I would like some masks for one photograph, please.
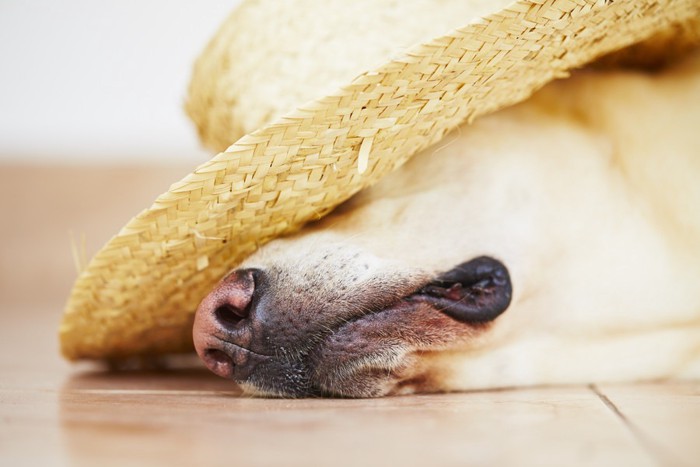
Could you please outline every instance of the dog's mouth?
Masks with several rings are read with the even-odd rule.
[[[508,272],[504,265],[493,258],[479,257],[454,268],[393,301],[389,301],[329,325],[323,322],[324,317],[332,317],[332,309],[315,314],[318,322],[301,322],[296,316],[290,316],[288,321],[281,322],[278,315],[271,317],[265,310],[265,284],[258,271],[246,270],[234,272],[232,281],[224,282],[214,293],[216,300],[205,299],[197,313],[194,332],[195,347],[207,366],[217,375],[235,380],[251,393],[287,397],[331,396],[354,397],[378,396],[389,392],[402,380],[411,376],[412,355],[420,351],[444,349],[497,318],[511,302],[512,288]],[[294,339],[289,339],[290,329],[294,329]],[[222,314],[233,319],[221,319]]]

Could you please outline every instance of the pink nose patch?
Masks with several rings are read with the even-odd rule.
[[[239,270],[230,274],[221,281],[212,292],[203,299],[196,312],[193,328],[193,339],[196,351],[205,364],[213,373],[225,378],[232,378],[236,362],[227,345],[227,335],[244,325],[250,313],[250,307],[255,287],[254,270]]]

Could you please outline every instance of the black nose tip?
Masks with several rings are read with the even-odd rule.
[[[193,330],[193,338],[196,351],[209,369],[217,375],[230,378],[234,369],[234,360],[221,343],[229,338],[231,334],[244,327],[251,312],[256,284],[256,277],[260,272],[254,269],[241,269],[233,272],[223,279],[201,303],[196,312]]]

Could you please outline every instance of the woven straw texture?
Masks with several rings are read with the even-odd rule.
[[[244,137],[197,169],[158,198],[151,207],[133,218],[94,258],[78,278],[69,299],[60,331],[63,354],[69,358],[117,358],[192,350],[191,323],[198,302],[224,274],[263,243],[319,217],[362,188],[373,183],[464,121],[522,100],[545,83],[601,55],[646,39],[656,32],[700,15],[699,0],[616,0],[537,0],[516,2],[506,8],[410,49],[375,69],[363,73],[334,92],[303,105]]]

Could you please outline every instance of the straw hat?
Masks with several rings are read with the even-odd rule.
[[[191,351],[191,324],[197,304],[223,275],[262,244],[323,215],[362,188],[372,184],[462,122],[522,100],[549,81],[600,56],[658,35],[666,47],[697,41],[700,0],[503,0],[453,1],[303,0],[292,2],[252,1],[244,2],[223,25],[196,64],[187,107],[206,143],[219,150],[237,141],[177,183],[131,221],[101,249],[78,278],[67,303],[60,331],[62,350],[66,358],[118,359],[133,356]]]

